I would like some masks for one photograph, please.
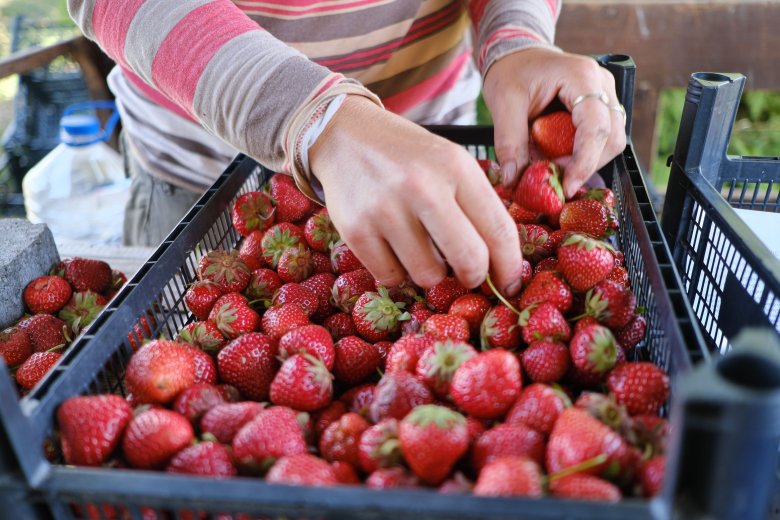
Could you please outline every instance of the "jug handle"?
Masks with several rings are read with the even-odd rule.
[[[109,139],[119,119],[119,114],[114,100],[104,100],[102,101],[90,101],[72,104],[66,107],[63,113],[63,116],[69,115],[75,112],[97,109],[103,109],[112,111],[101,133],[100,141],[105,141]]]

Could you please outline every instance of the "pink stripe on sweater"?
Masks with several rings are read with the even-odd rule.
[[[477,28],[483,16],[486,7],[490,0],[470,0],[468,5],[470,17],[475,28]],[[552,0],[553,2],[556,0]]]
[[[419,104],[434,98],[453,87],[458,80],[471,55],[471,51],[467,50],[456,57],[447,68],[435,75],[402,92],[383,99],[383,102],[386,108],[396,113],[401,114]]]
[[[161,106],[188,120],[196,121],[191,114],[185,111],[157,90],[149,85],[137,75],[126,67],[121,66],[122,72],[125,77],[149,99],[156,104]]]
[[[557,9],[557,0],[547,0],[547,2],[551,12],[553,20],[557,20],[557,14],[558,16]]]
[[[250,31],[262,30],[259,26],[230,2],[219,2],[215,1],[196,8],[186,15],[167,35],[157,51],[152,66],[152,79],[154,84],[165,95],[185,110],[191,113],[193,100],[199,79],[212,58],[227,42],[240,35]]]
[[[244,7],[251,9],[252,14],[287,15],[297,17],[302,15],[319,14],[326,14],[332,11],[336,11],[367,7],[379,3],[385,3],[384,1],[376,0],[358,0],[350,2],[341,2],[330,5],[323,5],[300,9],[278,8],[270,7],[261,4],[266,4],[269,2],[258,2],[259,5],[254,5],[250,8],[248,4]],[[301,4],[297,4],[293,2],[277,2],[277,4],[285,6],[292,4],[302,6],[320,3],[323,2],[306,2]],[[252,2],[243,2],[249,4]]]
[[[94,7],[92,19],[92,24],[96,39],[100,42],[103,50],[113,59],[121,65],[126,65],[124,49],[127,35],[131,23],[144,0],[126,0],[122,2],[116,2],[109,0],[97,0]]]

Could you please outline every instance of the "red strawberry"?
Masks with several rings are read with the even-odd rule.
[[[518,224],[535,224],[539,222],[541,216],[539,213],[530,211],[524,208],[515,202],[511,202],[508,211],[511,218]]]
[[[328,272],[315,274],[301,282],[301,286],[307,288],[316,296],[318,303],[317,309],[312,315],[312,319],[319,322],[338,310],[331,304],[331,290],[337,278],[334,274]]]
[[[585,233],[597,238],[602,238],[607,235],[609,229],[609,220],[607,208],[604,204],[596,200],[590,199],[579,199],[565,203],[561,211],[559,221],[561,230],[566,231]]]
[[[630,287],[630,278],[628,272],[625,267],[619,266],[615,266],[606,279],[611,281],[616,282],[625,287],[628,288]]]
[[[58,317],[65,322],[70,330],[77,334],[89,325],[100,313],[105,306],[107,302],[103,296],[94,292],[88,290],[83,292],[74,292],[69,301],[58,313]]]
[[[195,374],[194,383],[200,383],[217,384],[217,370],[214,361],[210,355],[198,348],[187,343],[181,343],[190,353],[192,355],[195,368]]]
[[[302,230],[297,226],[287,222],[272,225],[265,233],[261,242],[262,258],[265,264],[269,267],[276,269],[280,258],[283,252],[290,248],[305,244],[305,239]]]
[[[125,375],[125,381],[127,389],[133,396],[137,403],[164,404],[171,402],[180,392],[193,384],[195,380],[195,365],[192,353],[185,345],[168,340],[158,339],[145,344],[130,358]]]
[[[5,362],[10,368],[19,365],[32,355],[33,351],[33,346],[27,333],[19,327],[10,327],[0,332],[0,356],[2,356]]]
[[[361,481],[352,465],[348,463],[340,461],[335,461],[330,464],[339,483],[341,484],[354,485],[361,484]]]
[[[550,433],[559,415],[563,410],[573,405],[567,395],[561,391],[547,385],[535,383],[525,387],[506,416],[506,424],[524,424],[546,435]]]
[[[526,210],[547,215],[556,215],[560,213],[564,202],[563,189],[561,183],[561,170],[556,164],[546,161],[538,161],[529,165],[523,173],[514,193],[514,201]]]
[[[302,453],[291,456],[284,456],[275,462],[266,475],[266,482],[273,484],[283,484],[297,486],[313,486],[320,487],[336,485],[340,483],[332,467],[324,460],[309,454]]]
[[[415,407],[433,402],[433,396],[426,386],[410,373],[402,371],[386,373],[381,379],[377,385],[370,412],[371,418],[375,423],[390,417],[401,420]]]
[[[279,222],[297,222],[302,220],[308,216],[314,207],[314,203],[300,191],[289,176],[281,175],[273,175],[268,182],[271,196],[275,202],[276,208],[276,220]]]
[[[574,474],[557,479],[553,479],[550,483],[550,490],[554,496],[570,499],[581,500],[591,500],[615,503],[620,501],[622,495],[619,488],[613,484],[607,481],[591,475],[583,474]]]
[[[487,419],[496,419],[503,416],[509,409],[520,392],[522,381],[519,362],[515,356],[506,350],[494,349],[479,354],[462,363],[453,376],[450,391],[453,401],[468,414],[478,418]]]
[[[448,340],[436,342],[422,353],[417,363],[415,372],[418,378],[426,384],[439,398],[446,399],[449,395],[452,378],[456,370],[467,360],[477,355],[477,351],[468,343]]]
[[[357,269],[347,273],[341,274],[333,284],[331,293],[334,304],[344,312],[351,313],[354,306],[358,299],[363,293],[374,291],[374,278],[367,269]]]
[[[215,357],[221,349],[228,342],[214,323],[209,321],[199,321],[190,323],[180,330],[175,339],[175,341],[189,344]]]
[[[565,343],[542,340],[533,343],[521,354],[521,362],[524,369],[530,380],[537,383],[553,383],[562,379],[568,371],[570,364],[569,350]]]
[[[521,330],[518,324],[518,317],[514,311],[502,304],[500,304],[488,310],[483,320],[481,326],[480,334],[482,350],[493,349],[516,350],[520,345]]]
[[[357,384],[376,372],[381,360],[378,351],[369,343],[355,336],[347,336],[337,341],[334,346],[335,350],[335,359],[333,369],[333,373],[337,381],[349,384]]]
[[[572,292],[568,285],[562,280],[560,275],[553,271],[542,271],[534,276],[526,288],[522,292],[518,302],[520,308],[524,309],[534,304],[549,303],[555,306],[563,314],[567,313],[572,307]]]
[[[283,283],[278,274],[274,270],[263,268],[252,270],[249,282],[244,293],[250,301],[271,301],[275,293],[282,287]]]
[[[530,133],[533,141],[541,153],[548,159],[556,159],[560,157],[568,156],[572,154],[576,129],[573,124],[571,114],[567,111],[556,111],[535,118],[531,125]]]
[[[483,433],[475,442],[471,451],[471,462],[475,471],[479,472],[486,465],[502,457],[511,456],[520,456],[527,457],[541,465],[544,461],[545,449],[545,435],[521,423],[515,424],[500,424]]]
[[[58,352],[45,351],[47,352],[35,352],[22,363],[17,370],[15,375],[17,383],[25,390],[31,390],[49,371],[59,360],[62,355]]]
[[[337,341],[344,337],[357,335],[357,330],[354,325],[351,315],[343,312],[339,312],[330,316],[323,321],[323,325],[329,332],[334,341]]]
[[[384,287],[386,288],[390,297],[393,301],[403,303],[407,306],[410,306],[423,298],[418,294],[423,291],[408,277],[398,285],[391,287],[385,287],[378,279],[374,279],[374,291],[377,292]]]
[[[548,271],[558,271],[557,266],[558,262],[557,258],[551,257],[542,260],[534,266],[533,273],[533,277],[543,272]]]
[[[95,293],[102,293],[110,286],[112,275],[111,268],[108,263],[100,260],[75,257],[67,264],[64,277],[70,284],[73,288],[73,290],[78,292],[91,291]]]
[[[140,469],[162,469],[181,450],[189,445],[194,439],[194,431],[188,420],[176,412],[161,408],[151,408],[134,417],[127,426],[123,440],[122,447],[125,458],[132,467]]]
[[[71,286],[64,278],[57,276],[42,276],[35,279],[28,284],[24,290],[23,295],[23,299],[26,306],[33,314],[44,313],[55,313],[67,304],[70,299],[72,292]]]
[[[477,293],[470,293],[458,297],[450,306],[448,314],[458,316],[464,319],[468,322],[470,332],[472,336],[477,336],[480,330],[481,324],[486,314],[491,306],[488,298],[484,295]]]
[[[271,465],[277,458],[306,453],[306,442],[295,411],[286,407],[273,407],[263,411],[241,428],[236,434],[232,442],[234,460],[251,473],[261,473]]]
[[[404,371],[414,373],[419,359],[423,352],[434,344],[436,340],[433,337],[420,334],[411,334],[402,337],[395,342],[391,348],[385,361],[385,372]]]
[[[573,366],[584,372],[600,379],[615,366],[617,359],[617,351],[619,347],[616,343],[614,337],[609,329],[600,325],[589,325],[582,328],[571,337],[569,348]]]
[[[670,433],[670,424],[668,420],[657,415],[636,415],[631,418],[631,424],[632,433],[629,435],[634,439],[634,444],[641,449],[643,453],[662,454],[666,453],[668,441]]]
[[[277,307],[285,304],[292,303],[297,305],[306,312],[307,316],[310,317],[316,313],[319,307],[319,301],[317,295],[310,289],[298,283],[293,282],[291,283],[286,283],[279,288],[274,295],[271,302],[272,306]]]
[[[274,339],[278,340],[289,331],[301,326],[307,325],[311,323],[307,314],[299,305],[292,303],[287,303],[277,307],[273,307],[265,311],[261,320],[261,329],[265,334]]]
[[[431,485],[438,485],[448,476],[453,466],[468,449],[468,435],[465,418],[460,414],[442,406],[432,405],[424,405],[414,408],[399,424],[399,441],[406,460],[413,472],[424,482]]]
[[[451,314],[434,314],[425,321],[421,326],[420,331],[423,335],[431,337],[437,340],[444,340],[449,339],[454,341],[467,342],[470,337],[470,330],[468,321],[461,317]]]
[[[233,464],[231,456],[228,450],[218,442],[206,441],[185,448],[174,456],[167,468],[168,472],[210,477],[218,479],[232,477],[237,475],[237,470]]]
[[[619,329],[627,325],[635,315],[636,297],[630,289],[616,282],[604,279],[588,291],[585,298],[585,314],[592,316],[601,323],[612,329]]]
[[[535,264],[544,259],[554,254],[547,246],[548,240],[548,232],[544,227],[534,224],[519,224],[518,230],[523,258],[528,260],[531,264]]]
[[[649,362],[636,362],[634,363],[625,363],[615,367],[609,374],[606,380],[607,386],[619,404],[623,404],[631,415],[650,414],[657,414],[661,406],[665,403],[669,396],[669,377],[659,367]]]
[[[383,361],[386,360],[390,350],[391,350],[394,342],[388,341],[380,341],[382,342],[377,342],[373,344],[373,345],[378,352],[380,357]]]
[[[280,255],[277,266],[277,272],[282,281],[287,282],[301,282],[310,276],[313,270],[311,251],[301,243],[300,245],[286,249]]]
[[[25,331],[29,338],[34,351],[39,352],[48,351],[60,346],[65,346],[70,340],[67,334],[68,330],[67,324],[55,316],[45,314],[31,316],[18,322],[18,327]]]
[[[558,268],[573,289],[579,291],[584,291],[592,287],[607,277],[614,267],[613,249],[606,243],[593,239],[581,234],[574,233],[564,240],[558,248]]]
[[[348,406],[342,400],[335,400],[324,408],[316,412],[313,416],[314,432],[318,439],[326,429],[348,411]]]
[[[294,354],[286,359],[272,381],[270,388],[270,398],[272,403],[279,406],[287,406],[296,410],[311,411],[323,408],[332,400],[333,389],[332,382],[333,377],[319,359],[309,354]]]
[[[633,348],[641,342],[645,336],[647,326],[647,322],[644,316],[640,314],[635,314],[628,324],[618,330],[614,331],[615,337],[622,347],[631,353]]]
[[[132,410],[126,400],[117,395],[96,395],[92,396],[75,396],[64,401],[57,411],[57,419],[60,431],[61,442],[64,459],[67,464],[86,466],[99,466],[108,459],[119,443],[125,428],[132,416]]]
[[[639,473],[639,480],[641,487],[643,497],[650,498],[656,496],[661,492],[663,485],[663,480],[665,472],[666,460],[666,456],[660,455],[652,458],[642,464]]]
[[[173,410],[185,417],[194,425],[198,424],[201,417],[209,410],[215,406],[229,402],[224,390],[212,384],[202,383],[196,383],[181,392],[176,398],[172,405]]]
[[[518,323],[521,328],[523,340],[528,344],[542,340],[560,341],[567,342],[571,337],[571,330],[566,320],[561,312],[553,304],[547,303],[543,303],[538,305],[533,305],[523,310],[518,319]]]
[[[370,427],[363,432],[359,441],[359,457],[362,469],[369,474],[378,469],[391,467],[399,464],[403,458],[398,437],[398,420],[394,418],[387,418]]]
[[[624,406],[617,403],[612,396],[608,396],[599,392],[587,391],[582,391],[574,404],[575,407],[586,411],[595,418],[623,436],[623,438],[633,443],[633,424]]]
[[[415,334],[419,332],[422,325],[426,320],[434,314],[427,306],[427,304],[423,301],[415,301],[409,308],[410,319],[403,321],[401,326],[402,334],[403,335]]]
[[[473,491],[476,496],[522,496],[539,497],[543,496],[542,476],[538,465],[528,457],[510,456],[499,458],[488,464],[481,470]]]
[[[365,482],[368,489],[380,489],[409,488],[418,487],[420,483],[417,477],[404,468],[399,466],[381,468],[376,470],[369,475]]]
[[[261,413],[264,409],[266,405],[256,402],[247,401],[242,402],[218,404],[207,411],[203,416],[200,423],[202,433],[212,434],[219,442],[227,444],[232,443],[234,436],[243,426]]]
[[[197,319],[203,321],[207,319],[215,303],[223,293],[216,284],[210,281],[201,281],[199,280],[190,285],[184,296],[184,300],[187,307]]]
[[[267,193],[259,191],[252,191],[244,194],[238,197],[233,205],[231,213],[231,218],[233,225],[241,236],[246,236],[255,230],[262,231],[266,229],[274,222],[275,216],[275,209],[271,198]]]
[[[331,263],[333,271],[339,274],[344,274],[359,269],[365,269],[363,265],[357,258],[347,244],[340,240],[332,245],[330,252]]]
[[[249,233],[241,242],[238,249],[238,256],[246,265],[250,272],[260,269],[264,266],[262,258],[262,239],[264,236],[264,231],[256,230]]]
[[[328,371],[333,368],[335,356],[335,350],[333,341],[327,329],[319,325],[312,324],[299,327],[288,332],[279,340],[278,353],[282,361],[295,354],[309,354],[321,360]]]
[[[339,241],[339,235],[329,216],[328,212],[326,208],[322,208],[308,219],[304,227],[304,235],[309,246],[315,251],[323,253],[329,253],[330,244]]]
[[[425,292],[425,297],[427,302],[436,312],[443,313],[447,313],[452,303],[459,297],[466,294],[470,291],[463,286],[453,277],[446,277],[440,282],[429,288]]]
[[[409,314],[403,311],[404,304],[393,302],[385,288],[380,288],[379,292],[367,292],[359,297],[352,311],[352,318],[359,335],[368,341],[375,342],[389,340],[400,331],[400,325],[402,321],[409,318]]]
[[[233,339],[241,335],[258,330],[260,322],[260,316],[250,307],[243,296],[237,293],[229,293],[222,296],[216,301],[208,318],[219,330],[227,339]]]
[[[220,249],[216,249],[211,251],[205,256],[200,259],[198,267],[198,274],[200,279],[211,281],[216,284],[219,289],[222,293],[239,292],[243,291],[246,287],[249,281],[250,275],[250,271],[247,265],[239,256],[239,252],[235,250],[228,252]]]
[[[250,333],[239,337],[231,342],[220,351],[217,357],[217,362],[220,380],[225,383],[235,386],[245,398],[261,401],[268,398],[270,387],[278,366],[276,358],[277,350],[276,342],[266,335],[258,333]]]
[[[370,419],[370,409],[374,399],[376,384],[368,383],[353,387],[340,396],[340,400],[345,403],[347,410],[358,414],[365,418]]]
[[[352,412],[343,415],[325,430],[319,440],[319,450],[322,457],[329,462],[340,461],[348,463],[355,468],[360,466],[359,448],[361,435],[372,425],[361,416]]]
[[[156,326],[156,321],[152,312],[148,310],[145,315],[142,315],[134,325],[132,331],[127,336],[127,340],[133,351],[137,351],[145,342],[153,337],[153,330]]]
[[[312,259],[313,271],[315,274],[322,273],[333,273],[330,257],[328,254],[317,252],[312,252]]]

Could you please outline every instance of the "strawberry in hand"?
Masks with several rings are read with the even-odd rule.
[[[574,144],[574,138],[576,129],[573,124],[571,114],[567,111],[557,111],[535,118],[531,125],[530,134],[533,141],[540,152],[547,158],[551,160],[566,156],[572,155]]]

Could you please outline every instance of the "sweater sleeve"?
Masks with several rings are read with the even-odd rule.
[[[531,47],[541,47],[554,49],[555,27],[561,7],[562,0],[468,0],[469,12],[476,32],[478,65],[483,77],[494,62],[507,54]]]
[[[300,155],[301,137],[331,99],[345,93],[364,95],[379,104],[379,100],[360,84],[315,63],[271,35],[237,8],[230,0],[68,0],[69,13],[85,35],[96,42],[120,67],[131,72],[221,139],[274,169],[308,177],[296,159]]]

